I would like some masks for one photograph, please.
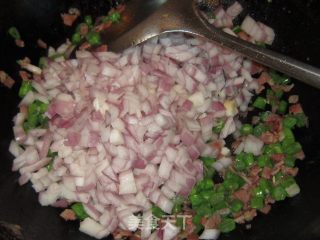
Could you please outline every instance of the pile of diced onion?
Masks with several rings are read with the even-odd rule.
[[[135,214],[142,211],[144,220],[151,215],[151,206],[155,205],[170,215],[173,205],[171,199],[178,195],[187,196],[196,182],[203,178],[203,167],[199,156],[210,156],[218,159],[214,167],[219,171],[231,163],[228,149],[222,147],[227,136],[236,133],[239,125],[237,120],[238,112],[246,112],[254,90],[258,88],[257,80],[251,76],[255,69],[254,64],[236,53],[212,43],[200,39],[190,38],[180,34],[171,34],[155,38],[145,44],[125,50],[123,53],[78,51],[75,59],[49,62],[49,66],[41,72],[42,77],[32,82],[35,92],[30,92],[25,96],[20,105],[25,107],[36,99],[50,103],[46,115],[50,120],[48,129],[34,129],[24,132],[22,125],[27,116],[25,112],[18,113],[14,120],[15,141],[11,143],[10,150],[16,158],[13,163],[13,170],[21,172],[19,183],[24,184],[31,181],[33,187],[39,194],[39,202],[45,206],[66,207],[74,202],[82,202],[89,217],[80,223],[80,230],[97,238],[103,238],[119,228],[134,231],[138,230],[140,220]],[[172,225],[163,232],[164,239],[171,239],[179,233],[180,229]],[[225,124],[220,134],[213,133],[212,129],[217,119],[225,119]],[[47,156],[49,150],[59,154],[54,160],[52,171],[48,171],[46,167],[51,161]],[[142,238],[146,240],[151,234],[151,227],[144,227],[141,231]],[[216,148],[211,144],[205,144],[208,140],[219,142],[221,146]]]

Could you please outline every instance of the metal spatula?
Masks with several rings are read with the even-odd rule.
[[[198,10],[197,3],[193,0],[132,0],[128,6],[128,10],[131,16],[138,16],[139,22],[135,27],[131,25],[130,30],[125,32],[129,28],[120,27],[118,30],[125,33],[108,45],[112,51],[121,51],[131,46],[142,43],[153,37],[157,36],[164,33],[177,32],[181,32],[200,37],[203,37],[214,41],[224,46],[234,50],[257,62],[286,74],[305,83],[320,89],[320,69],[314,67],[281,54],[261,47],[242,40],[213,27],[207,21]],[[148,16],[143,20],[144,16]],[[149,7],[144,7],[149,4]]]

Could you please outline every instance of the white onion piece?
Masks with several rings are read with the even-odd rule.
[[[88,217],[89,218],[87,218],[80,222],[80,226],[79,230],[89,235],[90,236],[100,239],[104,237],[105,236],[100,236],[99,233],[105,230],[105,227],[100,224],[92,219]],[[108,234],[107,232],[106,237]]]
[[[137,191],[137,190],[134,177],[132,171],[130,170],[128,170],[119,174],[119,180],[120,184],[119,189],[119,193],[120,195],[125,194],[129,194],[136,193]]]
[[[199,239],[210,240],[214,240],[218,239],[219,235],[220,235],[220,231],[216,229],[205,229],[199,237]]]
[[[9,147],[9,151],[13,156],[17,158],[17,157],[21,155],[24,151],[19,145],[17,142],[13,141],[11,141]]]
[[[247,136],[244,142],[244,152],[249,153],[251,153],[256,156],[260,155],[264,144],[260,139],[252,135],[248,135],[250,136]]]
[[[167,222],[163,228],[164,228],[163,233],[163,238],[161,239],[165,240],[169,240],[174,239],[176,235],[180,232],[180,228],[178,228],[178,227],[174,225],[169,222]]]

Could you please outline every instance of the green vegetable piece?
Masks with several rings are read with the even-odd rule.
[[[210,207],[210,206],[203,204],[205,205],[203,205],[198,208],[197,209],[196,211],[198,215],[204,216],[208,216],[212,215],[212,211]]]
[[[214,185],[213,180],[208,178],[204,178],[201,182],[202,184],[201,186],[203,190],[213,190]]]
[[[287,197],[287,193],[285,189],[280,185],[278,185],[274,187],[271,192],[271,195],[274,200],[279,201],[283,200]]]
[[[209,178],[213,178],[213,177],[215,173],[215,169],[212,167],[210,167],[204,166],[204,169],[205,177]]]
[[[278,113],[283,114],[285,114],[287,110],[288,106],[288,103],[286,101],[282,100],[281,100],[279,104],[278,109],[277,108]]]
[[[232,29],[233,32],[237,34],[241,32],[242,30],[240,26],[238,25],[236,26]]]
[[[90,32],[86,35],[86,38],[88,42],[91,46],[93,46],[101,44],[101,37],[99,33],[97,32],[92,31]]]
[[[155,217],[159,218],[162,218],[165,214],[160,208],[154,205],[153,204],[151,211],[152,209],[152,213]]]
[[[294,117],[295,117],[297,121],[296,126],[300,128],[303,127],[307,126],[308,124],[308,117],[303,113],[297,113],[299,114],[295,114]]]
[[[227,233],[233,231],[235,229],[236,225],[234,220],[230,218],[223,218],[220,224],[219,223],[219,228],[222,233]]]
[[[264,149],[263,152],[264,150],[264,154],[268,155],[275,154],[279,154],[283,153],[283,151],[282,147],[280,143],[275,143],[273,144],[265,145],[263,149]]]
[[[271,112],[267,111],[260,113],[260,117],[261,121],[266,122]]]
[[[286,76],[282,76],[274,71],[270,71],[269,74],[271,77],[274,83],[280,85],[287,85],[291,83],[290,79]]]
[[[211,157],[206,157],[200,156],[200,160],[203,161],[203,162],[206,167],[212,167],[212,166],[215,161],[215,159]]]
[[[195,225],[200,225],[201,223],[202,216],[197,214],[193,216],[192,221]]]
[[[84,22],[89,26],[92,26],[93,24],[93,20],[91,16],[90,15],[86,15],[84,18]]]
[[[50,150],[49,149],[47,156],[49,158],[51,158],[51,160],[47,166],[46,167],[49,173],[51,171],[53,167],[54,159],[57,155],[58,157],[58,153],[57,152],[53,152]]]
[[[294,178],[290,176],[288,177],[287,177],[283,179],[282,180],[280,183],[281,186],[285,188],[286,188],[294,184],[296,184],[296,182]]]
[[[195,194],[194,195],[190,195],[189,198],[189,199],[192,205],[192,207],[198,206],[202,204],[203,200],[200,196],[201,195]]]
[[[241,135],[245,136],[249,135],[253,133],[253,126],[250,124],[243,124],[240,130]]]
[[[282,181],[283,181],[284,177],[284,174],[282,172],[278,172],[274,177],[275,183],[277,184]]]
[[[294,117],[290,116],[286,116],[283,121],[283,126],[290,129],[293,129],[294,127],[297,123],[297,119]]]
[[[71,208],[74,212],[79,220],[83,220],[88,217],[89,217],[85,210],[84,209],[83,205],[81,204],[83,203],[74,203],[71,207]]]
[[[246,169],[247,167],[246,162],[242,159],[236,158],[235,161],[234,165],[237,170],[242,171]]]
[[[238,200],[234,200],[231,204],[231,208],[230,206],[232,212],[235,213],[237,213],[242,210],[243,206],[243,202],[237,199]]]
[[[241,187],[239,183],[238,184],[237,180],[233,179],[226,179],[223,183],[224,187],[228,190],[230,191],[234,191],[240,188]]]
[[[261,192],[262,190],[264,196],[266,196],[270,194],[272,189],[272,185],[270,181],[266,179],[262,178],[261,178],[259,182],[259,189],[261,189]]]
[[[202,198],[206,201],[210,201],[210,200],[214,194],[214,192],[212,191],[205,190],[207,191],[202,191],[200,194]]]
[[[295,157],[291,155],[287,155],[284,160],[284,162],[285,166],[290,167],[294,167],[295,165],[296,159]]]
[[[79,32],[75,32],[72,36],[72,40],[71,38],[72,44],[77,45],[81,42],[82,37],[80,33]]]
[[[214,205],[218,204],[219,202],[223,202],[225,198],[224,193],[225,192],[217,192],[213,194],[212,195],[210,201],[211,204]]]
[[[48,123],[48,118],[42,115],[46,112],[48,106],[49,105],[38,100],[35,100],[33,103],[28,106],[28,118],[25,120],[29,123],[25,124],[25,130],[27,130],[39,127],[46,127]]]
[[[173,199],[173,205],[174,203],[173,207],[172,212],[174,214],[178,214],[182,212],[183,199],[181,197],[177,197]]]
[[[262,135],[262,133],[266,132],[267,130],[267,128],[264,124],[260,123],[258,125],[254,127],[253,132],[254,135],[258,137]]]
[[[252,198],[250,202],[250,206],[253,208],[258,209],[262,209],[264,206],[264,198],[261,196],[256,196]]]
[[[264,167],[272,167],[272,163],[269,155],[260,155],[257,159],[257,163],[259,167],[263,168]]]
[[[283,131],[285,139],[287,142],[291,142],[291,143],[295,142],[295,137],[291,129],[289,128],[283,128]]]
[[[267,103],[267,100],[265,98],[258,96],[254,102],[253,105],[254,107],[262,110],[266,110],[265,109]]]
[[[32,86],[31,81],[22,81],[21,87],[20,87],[18,95],[22,98],[27,95],[27,93],[33,89]]]
[[[283,95],[283,91],[281,90],[278,90],[274,91],[275,98],[276,97],[279,99],[281,99]]]
[[[109,18],[112,22],[113,23],[118,23],[120,21],[121,17],[120,13],[116,11],[112,13],[109,17]]]
[[[217,210],[225,209],[229,207],[228,206],[226,202],[222,201],[220,202],[218,202],[218,203],[214,205],[214,209]]]
[[[54,159],[53,161],[52,159],[46,167],[48,172],[50,172],[53,168]]]
[[[245,156],[244,160],[247,166],[247,167],[251,167],[254,163],[255,162],[254,157],[252,153],[247,153]]]
[[[222,130],[224,128],[225,122],[223,119],[218,119],[220,120],[217,120],[215,125],[212,129],[213,132],[217,134],[219,134]]]
[[[49,149],[47,156],[47,157],[52,158],[54,158],[59,155],[58,154],[57,152],[53,152],[50,150]]]
[[[254,187],[256,188],[252,189],[252,195],[256,197],[263,197],[264,195],[264,191],[259,187]]]
[[[284,152],[289,155],[293,155],[301,151],[302,149],[302,147],[300,143],[299,142],[295,142],[293,143],[284,149]]]
[[[15,27],[10,27],[8,31],[9,35],[16,40],[20,40],[21,38],[21,36],[17,28]]]
[[[226,173],[225,180],[232,180],[236,182],[239,186],[240,187],[242,187],[243,186],[245,182],[241,177],[234,173],[230,171],[229,171]]]

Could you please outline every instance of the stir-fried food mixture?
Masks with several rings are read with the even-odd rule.
[[[294,178],[298,172],[295,162],[304,158],[303,150],[293,133],[294,129],[307,126],[308,122],[297,95],[289,95],[293,85],[289,78],[255,63],[235,52],[209,41],[173,33],[153,39],[141,45],[130,48],[119,54],[108,51],[101,41],[100,32],[121,20],[121,12],[126,10],[122,6],[96,21],[90,16],[85,16],[83,22],[78,25],[71,39],[57,49],[48,48],[48,56],[40,59],[39,66],[32,65],[28,58],[18,61],[23,70],[19,73],[23,80],[19,93],[22,99],[19,105],[19,112],[14,119],[14,139],[10,145],[10,151],[15,157],[12,170],[20,172],[19,184],[23,185],[30,181],[35,191],[39,193],[39,204],[63,208],[60,216],[67,221],[80,220],[80,231],[99,239],[112,234],[115,239],[217,239],[220,233],[226,233],[235,229],[237,224],[242,224],[252,220],[260,212],[265,214],[269,212],[273,203],[296,195],[301,191]],[[204,15],[210,23],[228,33],[256,44],[272,44],[275,35],[270,27],[247,16],[239,26],[233,24],[242,10],[241,4],[236,2],[225,10],[221,5],[213,9],[201,6]],[[81,16],[78,11],[73,10],[61,15],[65,25],[71,26]],[[47,44],[39,38],[38,43],[40,47],[47,48]],[[21,38],[18,32],[10,29],[16,40]],[[75,58],[68,58],[75,49]]]

